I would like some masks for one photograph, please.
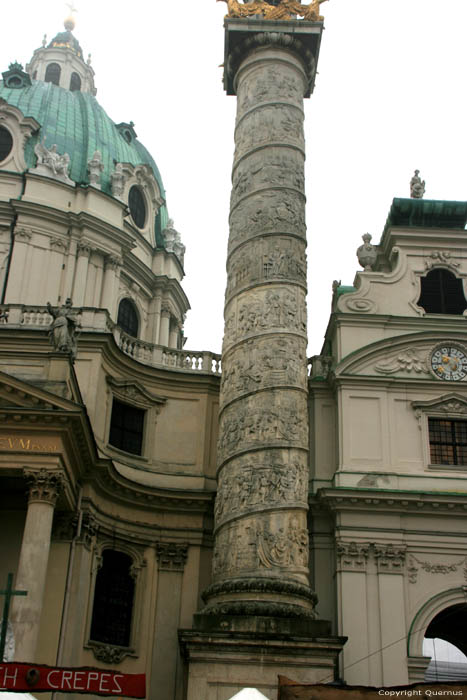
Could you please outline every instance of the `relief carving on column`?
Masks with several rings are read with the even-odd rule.
[[[237,312],[234,305],[226,313],[224,343],[224,351],[233,342],[242,340],[255,335],[273,330],[305,334],[307,325],[306,304],[303,291],[291,287],[281,286],[281,288],[261,290],[249,294],[237,301]]]
[[[266,71],[262,69],[253,70],[243,79],[241,89],[238,96],[238,109],[239,115],[254,105],[264,102],[290,101],[300,105],[303,95],[303,83],[297,78],[293,69],[286,69],[275,66],[269,66]]]
[[[235,158],[239,158],[252,148],[269,143],[283,143],[304,150],[303,113],[299,108],[282,105],[265,105],[247,114],[237,126],[236,135],[236,147]]]
[[[300,193],[304,193],[304,156],[296,151],[285,152],[282,148],[270,148],[267,152],[255,153],[242,160],[234,170],[231,200],[231,207],[235,206],[242,197],[255,191],[267,188],[283,187],[294,190]]]
[[[374,544],[374,555],[377,563],[378,573],[392,573],[397,574],[403,573],[406,553],[406,547],[402,545],[395,545],[391,543],[386,544]]]
[[[309,555],[309,544],[308,531],[301,526],[298,518],[293,516],[282,521],[283,526],[272,525],[268,518],[258,518],[237,522],[217,533],[213,559],[213,576],[226,575],[233,571],[240,573],[253,572],[260,572],[265,569],[287,569],[302,575],[307,571]]]
[[[57,470],[49,470],[42,468],[38,470],[25,468],[23,474],[28,486],[29,492],[29,503],[38,502],[44,502],[49,504],[55,506],[64,484],[64,472]]]
[[[305,395],[302,399],[296,392],[272,391],[263,396],[254,395],[240,402],[230,405],[222,414],[220,419],[218,449],[220,462],[239,451],[270,446],[289,446],[306,447],[308,427]]]
[[[248,341],[235,349],[232,355],[224,359],[224,366],[221,381],[221,400],[223,405],[243,394],[269,387],[286,386],[292,386],[303,387],[307,380],[306,343],[299,338],[285,336],[272,338],[267,338]]]
[[[306,287],[306,255],[303,243],[291,238],[267,237],[254,241],[247,246],[233,253],[229,261],[229,269],[227,282],[226,297],[231,296],[234,291],[244,288],[259,282],[279,280],[294,281]]]
[[[158,567],[159,571],[174,571],[183,572],[188,555],[188,545],[186,544],[156,542],[156,554],[158,561]]]
[[[338,562],[338,570],[345,571],[366,571],[367,562],[370,549],[369,543],[343,542],[340,541],[336,543],[336,547]]]
[[[230,221],[229,254],[237,246],[247,240],[255,237],[259,234],[270,232],[285,233],[289,232],[304,237],[306,232],[305,217],[305,200],[299,193],[287,191],[273,191],[258,192],[254,198],[250,198],[243,201],[231,212]]]
[[[263,452],[241,457],[220,474],[215,504],[216,527],[229,519],[245,513],[273,506],[281,506],[300,505],[306,508],[308,500],[308,470],[305,457],[298,454],[291,456],[277,450]]]

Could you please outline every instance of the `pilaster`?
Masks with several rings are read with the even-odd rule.
[[[177,699],[177,688],[181,686],[181,675],[182,671],[179,658],[178,641],[178,629],[180,622],[180,616],[183,574],[188,555],[188,545],[181,543],[167,543],[159,542],[155,545],[158,564],[158,577],[155,628],[151,677],[150,698],[155,699],[159,696],[160,688],[164,688],[164,696],[169,700]]]

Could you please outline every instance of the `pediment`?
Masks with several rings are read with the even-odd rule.
[[[160,407],[166,403],[166,398],[153,394],[137,381],[118,379],[107,375],[107,382],[112,389],[113,395],[118,399],[124,402],[141,408],[148,409],[154,407]]]
[[[440,416],[447,415],[450,417],[460,416],[465,417],[467,414],[467,397],[455,392],[452,392],[441,397],[432,400],[412,402],[412,406],[418,415],[428,413],[432,416]]]
[[[439,346],[441,341],[458,345],[464,345],[463,338],[456,339],[454,335],[448,338],[433,334],[422,334],[418,333],[404,335],[370,344],[356,351],[344,358],[335,370],[336,376],[345,375],[369,376],[381,378],[393,378],[436,379],[431,370],[431,355],[435,348]],[[461,384],[466,385],[465,379]]]
[[[65,382],[38,380],[34,379],[29,381],[14,377],[4,372],[0,372],[0,409],[6,410],[17,409],[27,409],[45,411],[76,411],[77,403],[71,399],[69,385]]]

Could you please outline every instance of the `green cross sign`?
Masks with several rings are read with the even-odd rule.
[[[24,596],[27,595],[27,591],[13,590],[12,583],[13,585],[13,574],[9,572],[7,579],[7,585],[5,590],[0,590],[0,595],[5,595],[5,600],[3,608],[3,613],[0,637],[0,663],[3,663],[8,625],[9,612],[10,608],[11,598],[16,595],[20,595]]]

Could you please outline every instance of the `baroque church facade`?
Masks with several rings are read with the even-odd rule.
[[[94,72],[74,35],[72,18],[52,41],[36,50],[28,66],[10,64],[0,84],[0,543],[0,585],[14,572],[14,587],[29,594],[13,598],[5,659],[55,666],[87,666],[146,674],[149,699],[227,700],[246,686],[275,699],[278,673],[304,683],[344,682],[379,687],[423,681],[429,661],[423,654],[423,639],[440,637],[467,653],[465,614],[467,567],[465,468],[467,464],[467,238],[467,202],[424,200],[424,186],[416,172],[410,198],[393,200],[379,245],[364,236],[354,286],[334,285],[332,310],[321,355],[307,359],[303,102],[313,91],[323,23],[316,6],[298,16],[266,16],[258,3],[228,4],[224,88],[238,103],[228,259],[223,355],[185,350],[182,324],[190,305],[182,287],[185,248],[168,215],[163,182],[155,161],[138,139],[132,123],[113,124],[95,98]]]

